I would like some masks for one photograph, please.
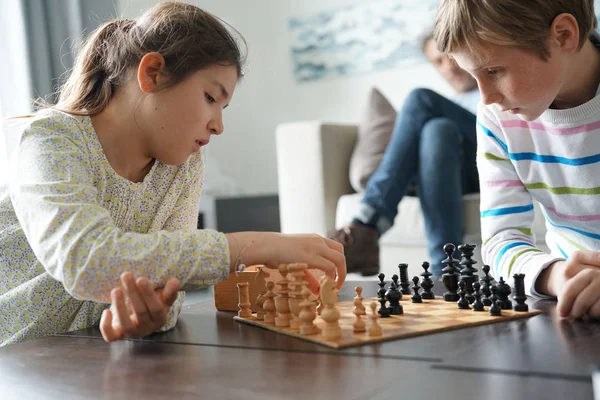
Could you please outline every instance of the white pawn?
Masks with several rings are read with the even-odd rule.
[[[382,336],[382,329],[377,320],[378,320],[379,316],[376,310],[377,306],[377,302],[373,302],[369,305],[372,311],[369,317],[371,320],[371,324],[367,330],[368,336],[376,337],[377,336]]]
[[[355,286],[355,291],[357,295],[354,299],[355,300],[359,299],[358,300],[358,302],[354,301],[355,309],[356,311],[357,307],[360,312],[360,315],[366,315],[366,310],[362,302],[363,302],[362,292],[363,290],[361,286]]]
[[[300,333],[303,335],[310,335],[318,333],[319,331],[318,327],[313,322],[316,317],[316,312],[313,307],[313,303],[309,300],[310,292],[308,288],[304,287],[302,291],[303,300],[300,304],[301,309],[298,317],[301,323],[300,328]]]
[[[275,324],[276,313],[276,309],[274,300],[275,294],[273,291],[274,286],[274,282],[268,280],[267,284],[267,291],[264,296],[265,300],[263,304],[263,308],[265,313],[264,322],[268,324]]]
[[[356,333],[365,332],[366,328],[366,324],[362,317],[364,310],[364,306],[362,306],[362,300],[358,297],[354,297],[353,303],[355,307],[353,312],[356,317],[356,319],[353,325],[353,331]]]

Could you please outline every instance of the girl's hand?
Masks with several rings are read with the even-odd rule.
[[[310,268],[318,269],[322,271],[331,278],[336,280],[336,288],[341,288],[346,278],[346,262],[344,254],[343,245],[333,240],[325,238],[315,234],[279,234],[266,246],[269,256],[264,264],[269,268],[277,268],[279,264],[298,263],[307,263]],[[314,291],[313,287],[318,286],[316,279],[311,275],[314,279],[309,279],[309,288]]]
[[[121,275],[122,288],[114,288],[111,292],[112,303],[110,309],[104,310],[100,323],[100,330],[105,341],[109,342],[127,338],[143,337],[149,335],[166,324],[168,311],[176,300],[180,282],[176,279],[169,279],[163,288],[154,289],[149,281],[144,276],[136,280],[131,272],[126,272]]]

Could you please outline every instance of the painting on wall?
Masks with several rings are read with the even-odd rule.
[[[289,29],[291,33],[294,74],[297,81],[309,81],[327,77],[367,72],[379,69],[397,67],[407,63],[423,60],[421,45],[422,38],[432,29],[435,12],[438,0],[379,0],[301,18],[297,17],[289,19]]]
[[[306,17],[294,17],[289,19],[289,30],[291,34],[291,47],[295,80],[299,82],[316,80],[328,77],[368,72],[386,68],[393,68],[424,60],[421,47],[423,37],[432,30],[438,0],[379,0],[321,13]],[[600,20],[600,0],[595,0],[595,10]]]

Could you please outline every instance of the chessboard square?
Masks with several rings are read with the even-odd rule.
[[[446,327],[444,324],[440,323],[419,323],[421,324],[416,324],[411,326],[407,326],[406,329],[410,331],[418,332],[425,331],[432,331],[445,328]]]
[[[437,316],[455,314],[456,312],[456,310],[452,309],[435,309],[431,310],[428,310],[426,314],[429,315],[433,315]]]
[[[468,323],[472,323],[481,322],[481,321],[489,318],[489,314],[484,312],[473,312],[473,315],[469,316],[464,316],[456,319],[460,322]]]

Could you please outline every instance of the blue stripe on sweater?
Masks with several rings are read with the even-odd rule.
[[[553,227],[558,228],[566,229],[580,234],[584,236],[598,240],[600,240],[600,234],[585,231],[571,227],[568,226],[558,225],[555,224],[547,218],[546,217],[546,221],[552,225]]]
[[[570,258],[568,256],[558,244],[556,245],[558,249],[561,253],[565,259],[566,259]]]
[[[517,161],[529,160],[536,161],[541,163],[560,164],[574,166],[581,166],[600,162],[600,154],[572,159],[563,157],[548,155],[542,155],[530,152],[514,153],[509,152],[506,144],[504,143],[490,130],[477,121],[477,123],[482,129],[486,135],[494,139],[504,150],[510,159]]]
[[[509,250],[515,247],[521,246],[534,247],[531,243],[523,242],[511,242],[502,248],[497,257],[497,260],[494,267],[495,268],[496,276],[498,276],[498,268],[500,264],[500,262],[505,253]]]
[[[532,211],[534,208],[533,204],[528,204],[530,205],[502,208],[494,209],[482,211],[480,214],[481,218],[493,216],[498,216],[505,215],[522,213]]]

